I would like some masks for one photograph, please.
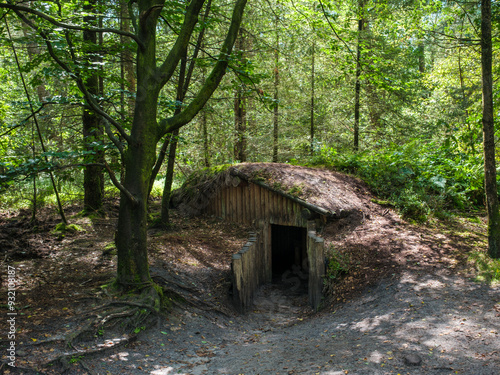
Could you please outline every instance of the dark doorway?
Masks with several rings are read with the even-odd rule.
[[[307,274],[307,229],[302,227],[275,225],[271,225],[272,265],[273,279],[281,277],[286,273],[294,273]]]

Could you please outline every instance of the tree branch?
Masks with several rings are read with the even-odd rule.
[[[96,102],[93,96],[88,91],[84,83],[79,74],[75,72],[63,61],[58,57],[54,50],[52,43],[44,30],[40,29],[29,19],[21,12],[14,10],[17,16],[30,27],[34,30],[38,32],[40,36],[44,39],[49,54],[52,58],[63,70],[67,72],[76,83],[78,87],[84,96],[88,104],[92,110],[105,119],[115,127],[123,138],[129,143],[130,138],[122,126],[100,107]]]
[[[145,47],[141,41],[135,34],[117,29],[109,28],[82,27],[76,25],[68,24],[61,22],[50,16],[44,13],[26,6],[16,4],[4,3],[0,3],[0,8],[12,10],[16,12],[24,12],[32,14],[45,20],[58,27],[70,30],[87,31],[102,32],[106,32],[113,33],[128,37],[132,39],[142,48]]]
[[[354,53],[349,47],[345,41],[339,36],[332,24],[327,14],[322,1],[320,0],[319,1],[320,5],[322,9],[323,14],[335,36],[336,36],[338,40],[342,42],[346,47],[348,51],[353,57],[354,60],[356,60],[356,55],[355,57]]]
[[[167,133],[170,133],[191,121],[204,106],[215,90],[217,88],[225,73],[229,62],[229,58],[241,24],[244,10],[247,0],[237,0],[234,7],[231,24],[228,31],[220,53],[219,58],[211,73],[200,90],[198,94],[182,112],[160,122],[160,135],[162,136]]]
[[[124,153],[124,149],[123,145],[118,138],[116,138],[111,130],[110,125],[109,127],[109,122],[104,119],[104,125],[105,131],[108,137],[117,148],[118,149],[123,160]]]
[[[113,183],[125,197],[127,197],[133,205],[137,205],[138,203],[137,199],[133,196],[131,192],[126,189],[118,180],[115,174],[110,167],[106,161],[104,161],[104,167],[107,171],[110,178]]]
[[[186,50],[195,26],[198,20],[198,16],[205,0],[192,0],[187,9],[182,27],[176,41],[163,63],[159,69],[158,74],[159,82],[162,87],[169,81],[173,74],[183,53],[182,52]]]

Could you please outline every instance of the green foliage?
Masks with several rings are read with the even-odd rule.
[[[298,198],[302,196],[303,194],[304,185],[303,184],[299,184],[299,185],[292,186],[291,188],[286,191],[286,193],[290,195]]]
[[[469,256],[468,261],[473,264],[477,272],[476,280],[481,282],[485,282],[491,284],[496,284],[500,283],[500,259],[492,259],[485,252],[476,251]]]
[[[391,145],[385,148],[356,153],[348,152],[339,152],[335,149],[323,147],[318,155],[313,158],[312,164],[329,166],[341,171],[358,175],[367,183],[375,194],[381,198],[389,200],[400,212],[406,218],[420,222],[425,221],[430,214],[439,214],[442,210],[457,209],[461,210],[482,204],[484,195],[483,180],[482,157],[475,155],[465,154],[450,142],[446,142],[440,145],[434,142],[425,143],[415,140],[404,145]]]
[[[69,224],[67,225],[63,223],[58,223],[60,224],[57,224],[53,231],[53,233],[59,234],[60,233],[71,233],[84,231],[84,230],[81,226],[74,224]]]
[[[326,278],[329,280],[335,280],[344,275],[348,274],[351,268],[351,260],[349,254],[343,253],[337,249],[333,246],[330,246],[327,252],[328,264],[327,263]]]
[[[78,356],[75,355],[70,358],[69,363],[74,364],[75,364],[82,360],[84,357],[83,355],[79,356]]]

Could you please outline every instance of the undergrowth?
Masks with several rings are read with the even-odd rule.
[[[335,248],[332,244],[327,248],[326,255],[327,262],[326,267],[326,273],[324,279],[324,295],[334,295],[336,291],[336,284],[339,280],[350,272],[352,267],[350,255],[348,253],[344,253]]]
[[[483,161],[481,156],[466,154],[455,149],[449,144],[438,145],[433,143],[422,144],[415,141],[404,145],[392,145],[386,148],[355,153],[351,152],[340,152],[335,148],[323,147],[317,155],[312,159],[310,164],[326,166],[340,171],[357,175],[364,180],[379,198],[388,200],[400,213],[404,218],[418,222],[425,222],[430,215],[445,218],[449,209],[464,210],[484,204],[484,182]]]
[[[470,254],[468,260],[475,268],[477,273],[476,277],[476,281],[485,282],[491,284],[496,284],[500,283],[500,259],[493,259],[489,257],[485,252],[475,251]]]

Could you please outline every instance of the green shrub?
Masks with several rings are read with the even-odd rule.
[[[500,259],[493,259],[483,252],[475,251],[469,256],[468,261],[473,264],[477,272],[476,279],[477,281],[489,283],[494,284],[500,283]]]
[[[328,260],[326,274],[326,278],[332,280],[338,279],[340,277],[347,274],[349,271],[351,266],[351,262],[350,257],[348,253],[343,253],[336,249],[331,245],[327,252],[327,258]]]
[[[339,151],[331,147],[323,147],[311,161],[312,165],[325,165],[347,173],[355,174],[363,179],[378,197],[389,200],[405,218],[421,222],[426,220],[428,216],[432,214],[439,216],[444,210],[455,209],[461,210],[484,204],[483,200],[484,194],[483,182],[484,178],[482,155],[466,154],[460,151],[456,145],[446,142],[441,145],[432,142],[423,144],[414,140],[404,145],[397,145],[393,144],[384,148],[355,153],[351,151]]]

